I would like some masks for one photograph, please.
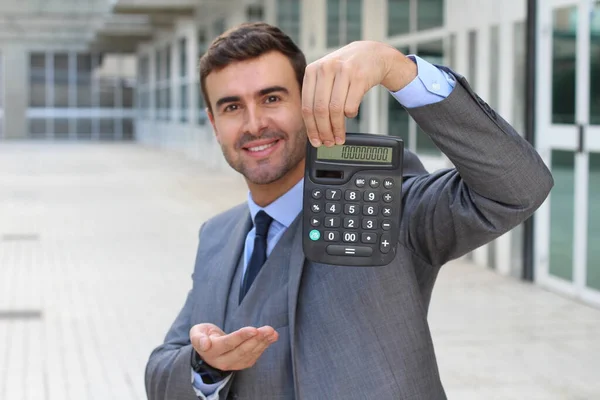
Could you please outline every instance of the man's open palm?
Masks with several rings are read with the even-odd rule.
[[[278,334],[271,326],[264,326],[259,328],[251,327],[245,327],[231,333],[227,334],[218,327],[212,324],[206,323],[194,325],[190,331],[190,340],[194,348],[205,362],[215,368],[225,371],[232,371],[245,369],[253,366],[268,346],[278,340]]]

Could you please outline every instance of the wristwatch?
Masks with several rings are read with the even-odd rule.
[[[195,350],[192,351],[191,365],[193,370],[201,376],[204,383],[209,384],[213,384],[223,380],[229,375],[229,372],[220,370],[212,366],[205,362]]]

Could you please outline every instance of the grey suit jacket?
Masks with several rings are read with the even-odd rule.
[[[300,224],[293,224],[297,231],[291,251],[288,320],[297,399],[445,399],[427,320],[427,312],[435,280],[442,265],[498,237],[528,218],[546,198],[553,184],[551,174],[535,150],[483,101],[473,92],[464,78],[447,69],[457,77],[457,85],[449,97],[438,103],[407,110],[456,167],[428,174],[415,156],[407,152],[403,187],[403,210],[397,254],[389,266],[374,268],[353,268],[315,264],[305,260],[302,249]],[[227,292],[250,224],[247,206],[243,204],[207,221],[201,230],[192,288],[164,343],[152,352],[146,370],[146,386],[149,400],[179,399],[192,400],[196,397],[190,382],[190,364],[191,348],[188,335],[190,327],[201,321],[223,326]],[[263,399],[269,399],[269,388],[265,387]]]

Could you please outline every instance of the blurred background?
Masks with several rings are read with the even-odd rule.
[[[482,247],[442,270],[429,315],[449,398],[600,399],[600,348],[597,338],[600,333],[600,0],[0,0],[0,399],[144,399],[143,368],[152,348],[160,343],[189,290],[198,229],[205,219],[247,198],[245,184],[225,162],[206,115],[198,81],[197,63],[211,41],[226,29],[244,21],[264,21],[275,24],[292,37],[312,61],[352,41],[363,39],[384,41],[407,53],[450,67],[467,78],[477,93],[534,145],[552,171],[556,182],[550,196],[534,217],[488,245]],[[365,95],[358,117],[348,121],[348,131],[400,136],[431,171],[452,165],[393,98],[383,88],[374,88]]]

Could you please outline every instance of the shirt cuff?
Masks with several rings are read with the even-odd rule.
[[[232,374],[229,374],[226,378],[219,382],[212,384],[208,384],[204,383],[200,375],[191,369],[191,381],[197,396],[203,400],[218,400],[220,391],[228,382],[231,378]]]
[[[453,76],[430,63],[415,55],[407,56],[417,64],[418,75],[408,85],[396,92],[390,92],[395,99],[402,105],[407,108],[413,108],[435,103],[444,99],[451,93],[455,86],[456,82]]]

